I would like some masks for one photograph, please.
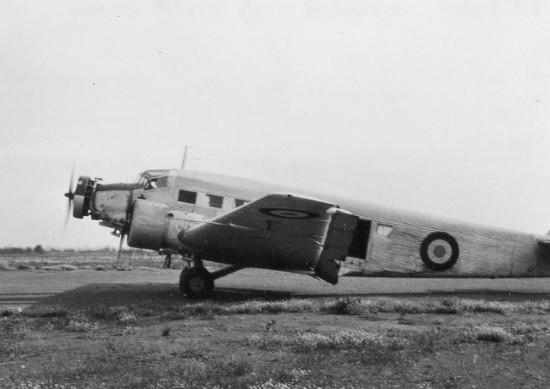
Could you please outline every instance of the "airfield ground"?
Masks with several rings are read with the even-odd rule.
[[[342,278],[339,285],[334,286],[300,275],[247,269],[218,280],[214,298],[204,301],[189,301],[180,296],[177,287],[178,270],[160,269],[162,262],[155,259],[150,267],[145,267],[147,258],[124,264],[125,271],[115,271],[110,258],[50,258],[0,258],[0,321],[0,388],[13,388],[368,388],[548,388],[550,383],[550,282],[546,280],[473,280]]]

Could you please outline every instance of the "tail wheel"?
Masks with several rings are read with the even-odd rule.
[[[183,294],[192,299],[206,298],[210,296],[214,287],[214,282],[213,278],[206,268],[202,267],[193,267],[191,268],[184,268],[180,275],[180,280],[179,284],[180,290]]]

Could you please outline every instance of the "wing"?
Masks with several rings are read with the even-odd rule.
[[[336,205],[307,197],[287,194],[272,194],[260,199],[226,214],[194,227],[179,234],[178,238],[185,246],[200,251],[212,260],[244,266],[284,270],[312,270],[316,276],[329,282],[335,284],[338,278],[339,262],[348,254],[358,220],[358,217],[340,209]]]

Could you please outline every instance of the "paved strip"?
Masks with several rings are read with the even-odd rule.
[[[550,279],[434,279],[388,278],[342,277],[338,285],[331,285],[304,275],[255,269],[245,269],[216,281],[217,297],[239,295],[250,299],[266,297],[323,297],[352,295],[357,296],[431,296],[446,295],[450,296],[498,299],[538,299],[550,297]],[[167,269],[153,270],[111,271],[78,270],[72,271],[0,271],[0,307],[8,305],[28,306],[57,295],[93,285],[101,290],[101,285],[114,289],[124,284],[126,293],[135,292],[146,298],[148,292],[153,295],[159,291],[175,296],[179,296],[178,285],[179,271]]]
[[[45,294],[33,293],[31,294],[4,294],[0,295],[0,306],[18,305],[19,306],[32,304],[44,298],[51,296],[51,294]]]
[[[60,293],[66,292],[90,284],[122,284],[155,283],[176,283],[178,273],[173,270],[103,271],[86,270],[64,271],[0,271],[0,306],[28,306]]]

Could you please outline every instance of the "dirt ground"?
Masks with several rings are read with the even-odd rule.
[[[178,272],[174,270],[146,269],[97,271],[86,269],[69,271],[56,270],[0,271],[0,388],[388,388],[547,388],[550,384],[550,305],[547,301],[549,287],[539,280],[448,280],[406,280],[345,278],[337,288],[303,276],[283,273],[246,270],[219,280],[213,299],[191,302],[180,296],[176,284]]]

